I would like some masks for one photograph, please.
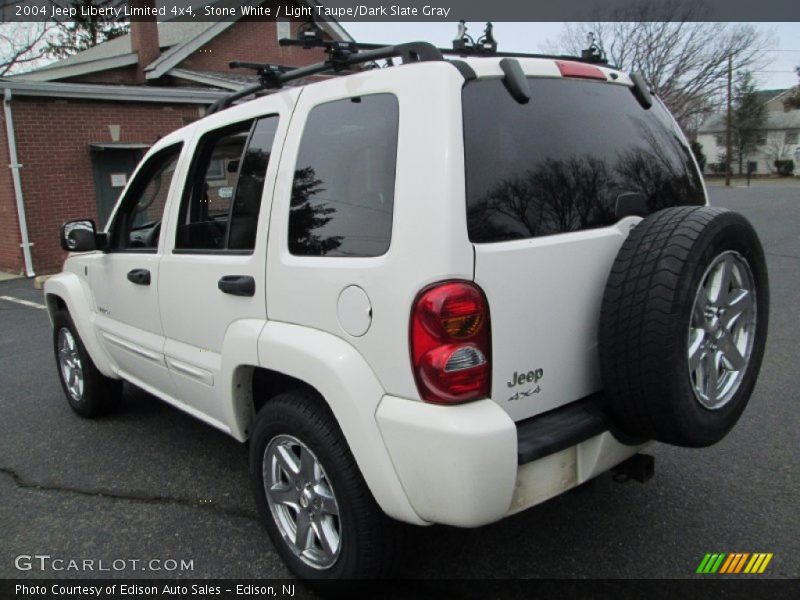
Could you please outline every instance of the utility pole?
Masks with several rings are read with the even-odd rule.
[[[725,186],[730,188],[731,182],[732,139],[732,55],[729,55],[728,60],[727,89],[727,106],[726,129],[726,155]]]

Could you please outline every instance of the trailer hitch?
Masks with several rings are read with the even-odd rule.
[[[638,453],[611,469],[613,473],[613,480],[617,482],[626,482],[630,480],[634,480],[643,483],[649,481],[654,475],[654,466],[655,460],[652,455]]]

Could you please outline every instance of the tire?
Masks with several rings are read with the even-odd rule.
[[[762,362],[769,317],[769,299],[767,271],[762,247],[751,224],[739,213],[704,206],[669,208],[650,215],[634,228],[617,255],[603,297],[599,329],[599,353],[602,379],[614,423],[626,434],[685,447],[704,447],[718,442],[735,426],[749,400]]]
[[[66,311],[59,311],[53,317],[53,342],[56,365],[62,388],[72,409],[82,417],[93,418],[111,413],[118,407],[122,393],[122,381],[109,378],[100,373],[86,350],[70,316]],[[75,379],[75,372],[79,374]]]
[[[375,501],[362,476],[337,423],[324,400],[312,390],[300,389],[283,393],[268,401],[258,413],[250,444],[250,463],[253,492],[260,516],[276,548],[289,568],[298,578],[324,587],[327,580],[384,578],[392,575],[396,564],[395,558],[403,538],[401,525],[385,515]],[[301,555],[298,547],[292,541],[292,526],[300,520],[300,510],[313,510],[318,499],[325,503],[317,505],[316,514],[310,517],[312,521],[308,549]],[[291,452],[296,468],[306,457],[320,466],[313,477],[306,477],[300,470],[295,476],[287,476],[288,470],[281,466],[275,478],[275,464],[285,464],[275,458],[279,447]],[[339,532],[337,549],[334,536],[329,536],[328,548],[337,550],[325,553],[317,531]],[[267,497],[265,479],[277,490],[272,503]],[[337,508],[338,516],[329,510],[332,505]]]

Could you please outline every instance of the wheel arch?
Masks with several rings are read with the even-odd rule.
[[[93,321],[94,314],[87,287],[76,274],[68,272],[62,272],[48,279],[45,284],[44,293],[48,314],[52,325],[56,313],[65,310],[69,315],[89,355],[102,375],[115,379],[119,378],[110,360],[100,344],[96,334]]]
[[[379,505],[390,517],[420,525],[427,524],[416,515],[399,480],[375,419],[376,408],[384,395],[384,391],[372,370],[363,358],[350,344],[338,337],[326,332],[286,323],[268,322],[263,328],[258,339],[258,365],[239,365],[233,372],[233,389],[241,391],[234,398],[234,412],[237,417],[236,428],[243,438],[249,436],[256,410],[278,394],[299,387],[313,390],[332,412],[369,488]]]

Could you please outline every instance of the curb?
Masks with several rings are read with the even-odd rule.
[[[34,277],[34,288],[37,289],[43,289],[44,283],[53,275],[43,275],[39,276]]]

